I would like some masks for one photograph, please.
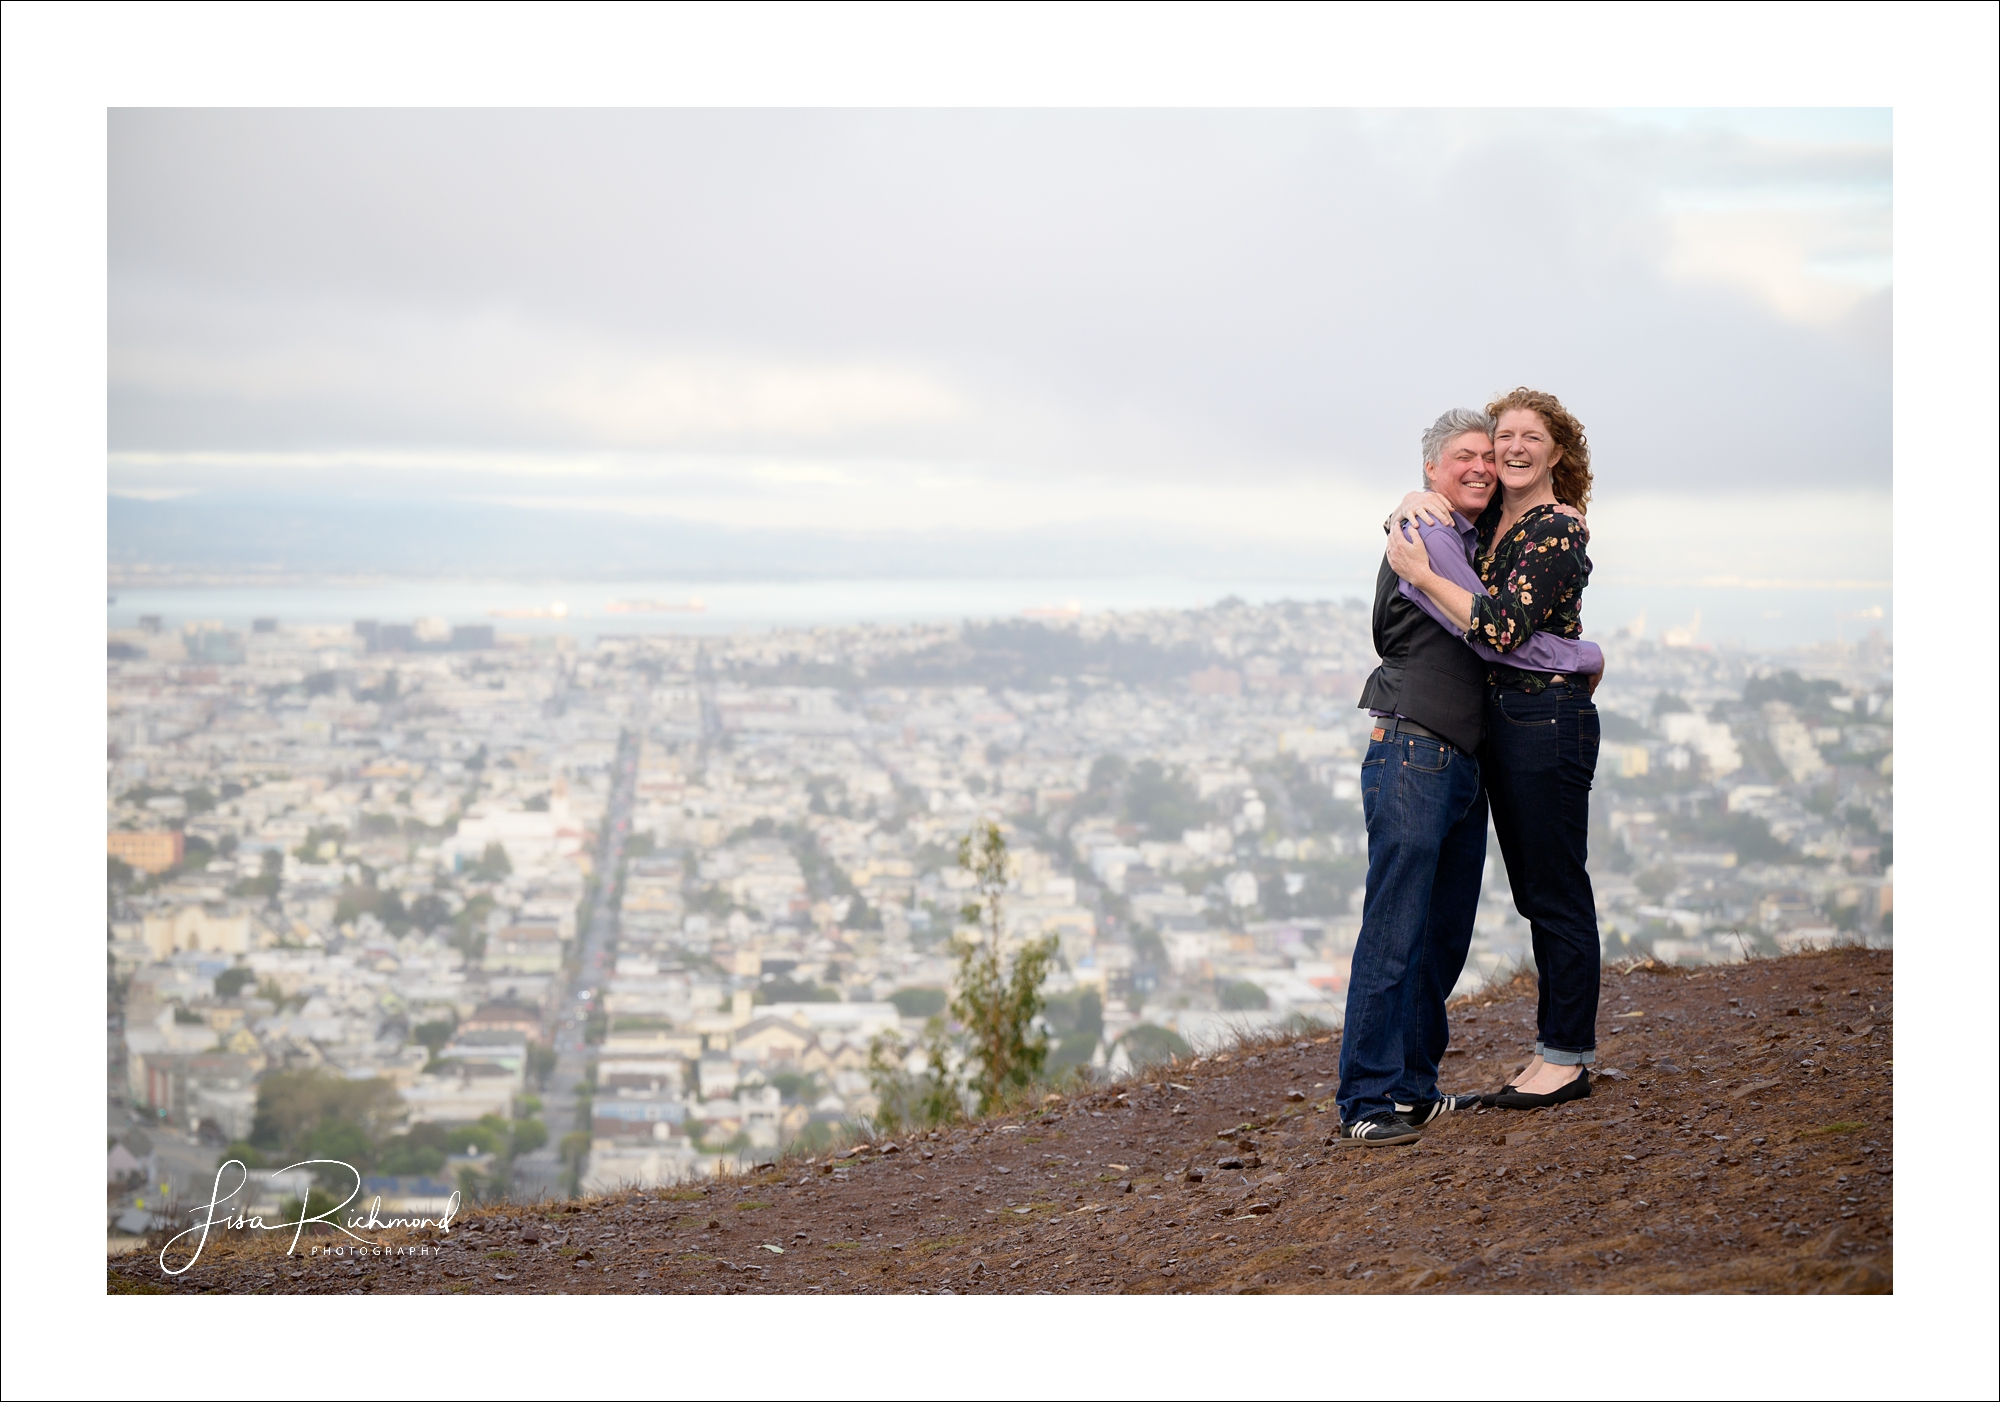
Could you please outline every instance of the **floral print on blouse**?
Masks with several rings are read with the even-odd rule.
[[[1497,503],[1481,516],[1475,568],[1486,587],[1486,597],[1474,596],[1467,639],[1480,641],[1502,654],[1517,648],[1536,632],[1545,630],[1567,638],[1582,637],[1580,605],[1592,566],[1586,553],[1584,524],[1546,504],[1528,509],[1502,539],[1494,539],[1500,512]],[[1489,671],[1489,683],[1534,692],[1545,690],[1554,674],[1497,665]]]

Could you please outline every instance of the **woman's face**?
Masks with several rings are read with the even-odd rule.
[[[1494,445],[1501,484],[1509,496],[1536,492],[1548,484],[1560,454],[1541,416],[1533,410],[1516,408],[1502,412],[1494,436]]]

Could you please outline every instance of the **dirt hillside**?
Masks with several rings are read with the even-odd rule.
[[[283,1240],[219,1233],[192,1271],[170,1278],[153,1254],[118,1257],[109,1268],[112,1293],[1261,1292],[1887,1292],[1892,1286],[1891,955],[1846,949],[1694,971],[1652,967],[1606,973],[1596,1094],[1550,1112],[1485,1111],[1448,1117],[1410,1148],[1356,1149],[1329,1145],[1339,1037],[1270,1042],[1167,1067],[1041,1109],[811,1161],[791,1160],[742,1179],[569,1203],[475,1208],[430,1255],[394,1254],[416,1236],[378,1232],[386,1255],[285,1256]],[[1491,1089],[1524,1058],[1532,1038],[1533,982],[1527,978],[1456,1005],[1445,1088]]]

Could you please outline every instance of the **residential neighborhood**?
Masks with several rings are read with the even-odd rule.
[[[155,618],[111,637],[107,765],[109,1222],[128,1237],[208,1194],[219,1161],[245,1163],[244,1197],[271,1207],[346,1188],[287,1166],[309,1156],[352,1164],[364,1199],[415,1208],[471,1198],[584,1193],[734,1172],[874,1114],[870,1061],[885,1033],[909,1043],[946,1005],[971,877],[957,865],[958,842],[984,817],[1000,822],[1010,850],[1007,933],[1058,942],[1043,1018],[1051,1074],[1113,1073],[1289,1020],[1339,1023],[1367,859],[1357,771],[1370,720],[1354,701],[1375,660],[1360,602],[1224,603],[1209,608],[938,625],[783,628],[732,635],[497,633],[428,619],[314,627],[261,619],[248,630]],[[1590,855],[1606,956],[1705,964],[1848,940],[1886,944],[1893,934],[1893,695],[1882,637],[1773,655],[1707,647],[1639,622],[1608,634]],[[1491,845],[1466,990],[1531,958],[1496,845]]]

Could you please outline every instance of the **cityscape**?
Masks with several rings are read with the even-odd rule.
[[[785,627],[727,635],[534,633],[420,618],[309,626],[263,617],[246,629],[152,616],[110,636],[107,782],[110,1236],[130,1241],[207,1197],[220,1161],[245,1163],[244,1200],[276,1209],[330,1187],[291,1165],[313,1157],[350,1164],[387,1208],[429,1212],[483,1200],[573,1196],[741,1173],[788,1150],[833,1145],[878,1113],[871,1057],[945,1008],[969,886],[957,845],[981,820],[998,821],[1009,846],[1008,935],[1059,942],[1042,1021],[1050,1076],[1107,1077],[1273,1027],[1339,1024],[1367,860],[1356,773],[1369,722],[1353,703],[1375,659],[1360,600],[1249,604],[1230,599],[1196,610],[1077,612],[947,625]],[[1716,647],[1638,621],[1607,636],[1590,857],[1606,959],[1699,965],[1893,937],[1892,651],[1882,635],[1778,653]],[[1530,953],[1493,843],[1463,992],[1512,976]]]

